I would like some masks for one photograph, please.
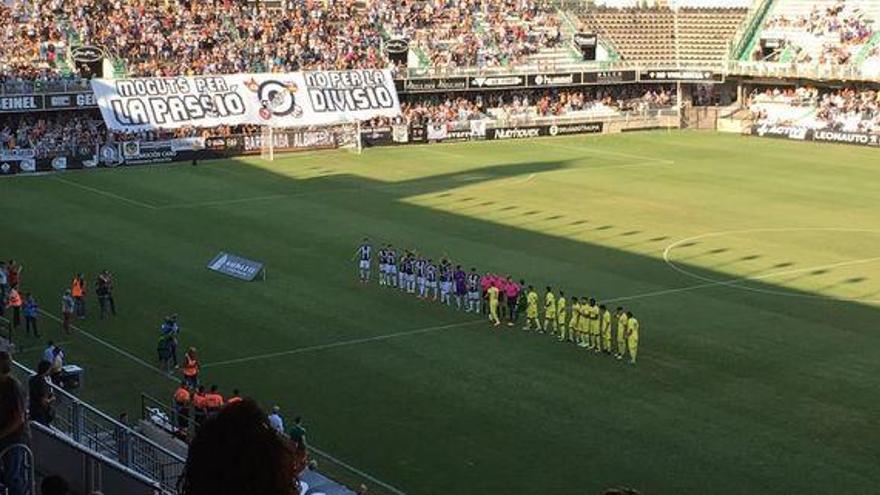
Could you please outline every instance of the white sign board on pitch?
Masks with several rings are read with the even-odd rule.
[[[92,79],[91,84],[106,126],[115,131],[137,131],[161,128],[210,127],[221,125],[271,125],[277,127],[292,127],[334,124],[383,117],[394,117],[400,114],[399,101],[390,70],[315,71],[269,74],[247,74],[119,79]]]

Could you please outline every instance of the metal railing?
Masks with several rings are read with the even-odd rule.
[[[69,78],[71,79],[20,81],[8,81],[0,82],[0,95],[35,94],[54,93],[75,92],[90,91],[90,85],[88,80],[79,78]]]
[[[728,66],[727,73],[734,75],[746,75],[755,77],[778,78],[793,78],[855,81],[876,82],[880,74],[864,71],[859,67],[850,65],[842,66],[824,66],[794,63],[768,62],[759,61],[755,62],[731,61]]]
[[[185,459],[171,452],[140,434],[128,426],[110,417],[59,387],[52,385],[55,400],[54,405],[55,416],[51,423],[51,427],[71,440],[103,457],[158,483],[164,492],[176,493],[177,481],[184,469]],[[15,361],[15,372],[25,381],[34,375],[33,371]]]
[[[555,64],[549,68],[545,65],[530,64],[511,67],[467,67],[445,68],[436,67],[422,68],[409,68],[405,70],[398,70],[394,76],[401,78],[449,77],[470,76],[507,75],[511,76],[553,72],[586,71],[593,70],[616,70],[633,69],[645,71],[656,70],[708,70],[720,72],[725,68],[723,61],[687,61],[671,60],[663,63],[616,60],[590,62],[575,62],[560,64]]]
[[[23,458],[20,467],[24,468],[24,475],[22,480],[25,490],[24,495],[37,495],[36,487],[35,466],[33,451],[26,445],[21,443],[11,445],[0,451],[0,493],[5,494],[8,488],[3,486],[3,480],[8,479],[4,470],[6,466],[4,459],[8,456],[14,456],[16,451],[20,451]]]

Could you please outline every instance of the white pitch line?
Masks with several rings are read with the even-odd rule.
[[[125,350],[71,323],[71,328],[88,338],[112,350],[144,367],[161,375],[165,378],[172,381],[179,381],[167,373]],[[62,320],[55,315],[39,308],[40,313],[61,324]]]
[[[149,369],[159,374],[170,381],[177,382],[176,378],[128,352],[80,328],[75,325],[71,325],[71,328],[92,340],[114,351],[144,367]],[[357,468],[336,458],[329,454],[311,445],[310,444],[309,449],[314,451],[360,476],[377,484],[382,486],[396,495],[405,495],[405,493],[389,484],[380,480]],[[40,309],[39,311],[46,316],[60,323],[63,321],[56,316],[44,310]]]
[[[454,328],[471,325],[486,321],[481,319],[444,325],[399,332],[377,336],[354,339],[329,343],[296,348],[287,350],[210,363],[202,365],[203,368],[231,365],[277,357],[356,345],[366,343],[439,331]]]
[[[589,154],[590,153],[596,153],[640,160],[645,161],[656,161],[671,165],[675,163],[674,160],[654,158],[647,156],[611,151],[590,147],[577,147],[569,145],[556,144],[554,143],[536,140],[535,143],[548,147],[577,151]]]
[[[739,284],[745,282],[762,280],[779,276],[788,275],[804,272],[862,264],[880,261],[880,256],[839,262],[796,269],[786,270],[771,272],[761,275],[736,278],[728,280],[714,281],[683,287],[660,290],[628,296],[624,296],[605,300],[606,303],[639,299],[689,291],[718,286],[730,286]],[[829,298],[834,299],[830,295]]]
[[[405,493],[399,489],[374,477],[327,453],[311,445],[308,445],[308,449],[315,452],[324,457],[338,464],[370,481],[379,485],[396,495],[405,495]]]
[[[53,176],[54,180],[66,184],[97,194],[124,202],[136,206],[153,210],[159,209],[154,205],[153,205],[129,198],[107,191],[88,186],[56,176]]]

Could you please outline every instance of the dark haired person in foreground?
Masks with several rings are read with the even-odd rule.
[[[206,419],[190,445],[185,470],[179,481],[179,495],[299,495],[299,490],[297,478],[298,467],[294,461],[294,453],[289,442],[272,429],[268,422],[267,415],[249,398],[225,407],[215,416]]]

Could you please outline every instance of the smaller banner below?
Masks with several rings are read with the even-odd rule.
[[[263,281],[265,278],[265,271],[263,263],[224,252],[220,252],[207,266],[208,269],[216,272],[242,280],[249,281],[253,281],[258,275],[262,274]]]

